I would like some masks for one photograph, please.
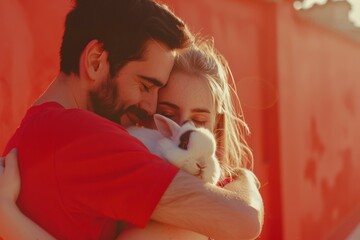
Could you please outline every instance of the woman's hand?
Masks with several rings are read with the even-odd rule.
[[[55,240],[52,236],[26,216],[20,211],[16,204],[16,201],[20,192],[21,181],[19,172],[17,151],[14,149],[5,157],[1,157],[0,160],[0,238],[10,240],[29,239]]]
[[[17,157],[17,152],[15,148],[8,153],[7,157],[1,157],[0,160],[0,203],[7,203],[15,204],[17,199],[19,195],[20,189],[21,184],[19,171]]]

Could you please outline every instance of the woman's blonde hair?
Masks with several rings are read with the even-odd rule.
[[[216,125],[214,131],[217,143],[217,155],[220,160],[222,171],[222,179],[236,175],[237,169],[244,167],[253,168],[253,155],[245,139],[245,135],[249,134],[249,129],[244,119],[239,99],[236,90],[236,86],[227,62],[223,56],[214,48],[214,44],[212,39],[206,40],[198,40],[192,46],[181,51],[176,57],[173,71],[179,71],[194,75],[208,81],[209,87],[212,93],[214,104],[216,108]]]

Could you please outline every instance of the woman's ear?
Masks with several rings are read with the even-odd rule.
[[[108,76],[109,75],[109,71],[108,54],[103,48],[103,44],[97,40],[92,40],[85,47],[81,56],[80,65],[80,71],[82,71],[87,77],[90,80],[97,82],[98,79],[103,79],[103,78]]]

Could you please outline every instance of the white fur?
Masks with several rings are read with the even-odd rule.
[[[142,141],[147,148],[153,153],[164,159],[168,160],[169,162],[193,175],[198,177],[211,184],[216,184],[220,177],[220,166],[215,154],[216,150],[216,142],[212,133],[208,130],[204,128],[196,128],[192,122],[188,122],[181,126],[170,119],[158,114],[154,114],[154,120],[158,130],[144,128],[132,127],[127,129],[130,134]],[[188,130],[192,130],[186,150],[179,147],[181,135]]]

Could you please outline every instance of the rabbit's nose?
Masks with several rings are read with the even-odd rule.
[[[201,163],[196,163],[196,166],[201,170],[205,168],[205,165],[199,164]]]

